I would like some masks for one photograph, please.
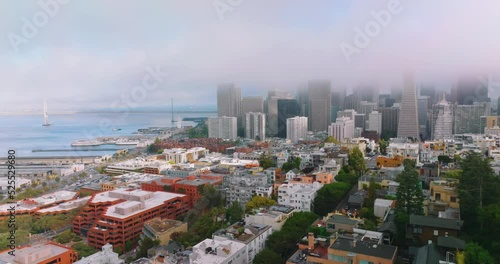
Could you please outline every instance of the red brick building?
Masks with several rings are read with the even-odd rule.
[[[116,247],[124,247],[127,241],[132,241],[140,235],[145,221],[158,217],[170,219],[174,219],[184,214],[188,211],[188,197],[185,195],[160,191],[152,192],[141,190],[131,190],[120,189],[111,191],[100,193],[92,197],[82,214],[76,217],[73,222],[73,231],[83,233],[88,229],[87,234],[88,244],[96,248],[100,248],[105,244],[109,243]]]
[[[36,264],[70,264],[78,261],[78,254],[72,249],[56,243],[50,242],[44,245],[30,246],[16,248],[15,257],[9,254],[10,249],[0,252],[0,263]]]

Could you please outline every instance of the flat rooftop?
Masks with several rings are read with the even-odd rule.
[[[335,240],[333,244],[331,244],[330,248],[342,251],[348,252],[381,258],[386,259],[392,259],[396,257],[397,247],[388,245],[369,243],[370,242],[365,242],[350,238],[339,237]]]
[[[47,213],[61,211],[69,211],[76,208],[80,207],[86,204],[91,198],[91,196],[87,196],[89,197],[86,197],[67,202],[60,204],[59,205],[38,210],[39,213]]]
[[[0,263],[23,264],[29,264],[42,262],[42,261],[53,257],[61,254],[69,250],[65,247],[56,245],[56,244],[49,243],[45,245],[40,245],[27,247],[20,249],[16,249],[15,257],[11,255],[6,251],[0,253]]]
[[[145,225],[153,230],[158,233],[161,233],[180,226],[184,224],[184,222],[171,219],[165,219],[155,218],[151,220],[150,220],[145,223]]]

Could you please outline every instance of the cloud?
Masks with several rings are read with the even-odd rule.
[[[402,69],[413,66],[424,78],[437,83],[453,79],[456,74],[473,70],[489,72],[499,69],[500,55],[500,24],[495,21],[500,2],[455,0],[433,1],[418,1],[400,0],[401,13],[392,15],[390,24],[381,30],[359,54],[354,54],[349,64],[338,45],[342,42],[353,44],[357,28],[364,29],[367,23],[375,20],[372,13],[387,9],[389,1],[300,1],[296,0],[258,1],[243,0],[220,20],[212,1],[187,0],[181,1],[85,1],[70,1],[26,44],[15,54],[6,37],[0,44],[0,74],[4,95],[0,101],[5,106],[12,102],[16,105],[40,105],[39,101],[48,98],[62,107],[87,106],[107,106],[111,100],[127,92],[140,82],[147,65],[160,65],[169,71],[171,77],[161,88],[149,94],[143,106],[164,104],[172,97],[181,104],[214,104],[217,83],[227,81],[237,82],[243,89],[244,94],[264,94],[267,89],[280,89],[293,91],[308,79],[319,78],[331,78],[334,88],[374,80],[388,86],[400,81]],[[30,19],[41,7],[35,2],[9,1],[0,13],[4,23],[0,23],[0,34],[6,36],[10,31],[20,35],[23,17]]]

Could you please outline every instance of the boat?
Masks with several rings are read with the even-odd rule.
[[[44,113],[43,111],[44,117],[44,122],[42,126],[43,126],[47,127],[51,125],[49,122],[48,118],[47,105],[46,99],[44,102]]]
[[[121,128],[113,128],[112,131],[121,131]]]
[[[98,146],[102,144],[100,141],[94,140],[79,140],[77,141],[72,143],[71,146],[74,147],[92,146]]]

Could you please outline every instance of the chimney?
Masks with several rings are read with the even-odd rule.
[[[354,239],[353,242],[353,246],[355,249],[356,245],[356,239]]]
[[[309,234],[308,232],[308,246],[309,250],[313,250],[314,248],[315,241],[314,234],[310,232]]]

